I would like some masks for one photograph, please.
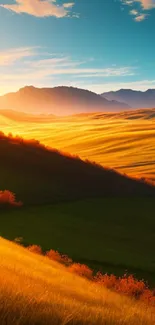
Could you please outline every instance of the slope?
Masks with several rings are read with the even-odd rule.
[[[145,177],[155,181],[155,109],[148,109],[117,113],[99,113],[85,114],[63,117],[57,117],[45,115],[31,115],[10,111],[0,111],[0,130],[6,134],[11,133],[15,135],[17,134],[27,139],[37,139],[42,143],[50,147],[56,148],[64,152],[68,152],[74,155],[78,155],[83,159],[88,159],[96,162],[104,166],[110,167],[134,177]]]
[[[95,164],[83,161],[79,159],[64,155],[55,150],[51,150],[41,145],[36,141],[27,141],[19,138],[7,137],[2,134],[0,136],[0,170],[1,190],[8,189],[16,193],[19,199],[25,203],[37,204],[76,200],[78,199],[96,197],[116,197],[155,196],[155,187],[146,184],[124,176],[118,173],[113,170],[109,170]]]
[[[155,315],[154,310],[134,301],[118,295],[107,290],[99,287],[75,275],[70,274],[64,267],[43,257],[33,254],[18,246],[0,238],[0,254],[1,258],[0,271],[0,284],[1,288],[0,295],[0,321],[1,325],[8,324],[17,325],[42,325],[44,324],[49,325],[53,324],[58,325],[68,324],[77,325],[87,324],[91,325],[95,324],[120,325],[152,325],[155,321]]]

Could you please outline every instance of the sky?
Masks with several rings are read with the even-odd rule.
[[[27,85],[33,85],[37,87],[72,86],[91,90],[97,93],[124,88],[130,88],[144,91],[149,88],[155,88],[155,43],[154,39],[155,23],[155,0],[0,0],[0,94],[18,90],[18,89]]]

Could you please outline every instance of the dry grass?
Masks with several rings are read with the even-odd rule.
[[[108,290],[101,286],[97,286],[96,284],[69,272],[64,266],[47,258],[31,252],[19,246],[0,238],[0,324],[19,325],[55,325],[59,324],[63,325],[70,324],[80,325],[85,324],[94,325],[98,324],[109,325],[150,325],[155,324],[155,311],[146,305],[136,301],[119,295]]]
[[[154,125],[155,117],[154,110],[143,110],[141,111],[129,112],[117,114],[83,114],[75,116],[57,118],[44,116],[40,117],[28,116],[23,119],[17,115],[9,118],[9,115],[0,117],[0,130],[7,134],[11,132],[15,135],[17,134],[27,139],[34,138],[40,141],[44,144],[72,154],[78,155],[83,159],[88,159],[96,162],[108,167],[117,169],[119,171],[134,176],[155,179],[154,173],[155,155],[155,130]]]

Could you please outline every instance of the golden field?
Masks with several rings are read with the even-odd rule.
[[[151,178],[155,180],[155,109],[143,110],[112,114],[95,113],[93,114],[84,114],[73,116],[62,117],[46,116],[32,116],[19,113],[1,111],[0,116],[0,130],[7,134],[11,132],[14,135],[19,135],[27,139],[33,138],[38,140],[42,143],[46,145],[74,155],[78,155],[83,159],[88,159],[96,162],[108,167],[114,168],[121,172],[131,176]]]
[[[155,309],[136,301],[112,292],[89,281],[76,275],[71,273],[63,266],[42,256],[34,254],[20,246],[0,238],[0,324],[19,325],[40,325],[47,324],[52,325],[79,324],[92,324],[115,325],[119,324],[126,325],[150,325],[155,324]]]

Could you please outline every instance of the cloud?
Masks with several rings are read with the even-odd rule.
[[[144,9],[145,10],[147,10],[155,8],[155,0],[135,0],[136,2],[140,2],[142,6]]]
[[[144,20],[148,17],[148,14],[140,14],[135,17],[135,21],[140,22]]]
[[[58,55],[46,52],[45,49],[38,47],[33,48],[29,47],[22,48],[10,49],[7,51],[0,51],[0,93],[6,92],[22,87],[22,86],[32,84],[36,86],[46,86],[53,85],[57,85],[64,84],[70,82],[70,84],[79,86],[83,79],[85,84],[87,78],[93,82],[95,81],[95,78],[113,78],[135,75],[135,68],[129,66],[123,67],[114,65],[110,67],[95,67],[95,60],[90,59],[84,60],[75,60],[68,56]]]
[[[123,4],[130,6],[134,6],[136,3],[140,3],[141,7],[141,9],[139,10],[132,8],[134,9],[130,10],[130,14],[134,16],[134,20],[137,22],[140,22],[144,20],[149,16],[146,12],[147,11],[152,9],[155,8],[155,0],[121,0]]]
[[[35,48],[26,47],[24,48],[18,48],[12,49],[5,51],[0,51],[0,66],[6,66],[11,65],[16,61],[22,59],[26,57],[30,57],[35,55]]]
[[[145,10],[149,10],[155,8],[155,0],[120,0],[125,4],[129,5],[133,5],[137,2],[138,2],[140,3],[142,8]]]
[[[139,15],[139,12],[137,10],[133,9],[130,11],[130,14],[135,16]]]
[[[67,16],[70,8],[71,9],[73,7],[74,3],[66,3],[62,5],[58,6],[56,2],[58,0],[16,0],[16,4],[1,4],[0,7],[10,10],[18,14],[24,13],[37,17],[43,17],[54,16],[58,18],[61,18]]]

